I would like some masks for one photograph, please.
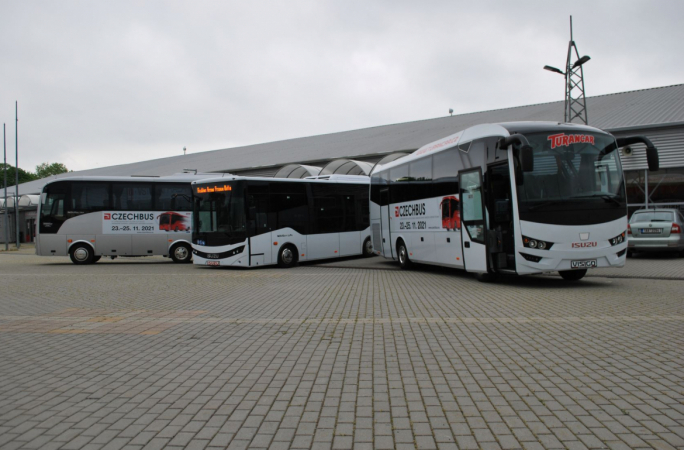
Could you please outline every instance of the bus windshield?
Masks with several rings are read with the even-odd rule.
[[[534,163],[534,170],[530,172],[516,171],[518,200],[520,208],[521,219],[538,222],[575,224],[583,218],[557,217],[558,223],[548,217],[560,212],[574,213],[580,211],[591,212],[592,218],[584,217],[585,223],[608,221],[626,215],[625,186],[617,146],[613,137],[608,135],[581,133],[583,134],[545,133],[525,135],[533,149]]]
[[[206,242],[202,245],[228,245],[243,241],[246,237],[246,223],[244,199],[244,182],[229,182],[213,183],[205,185],[196,185],[193,190],[195,197],[195,211],[194,216],[197,239]]]

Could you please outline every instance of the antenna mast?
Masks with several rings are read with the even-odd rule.
[[[576,118],[585,124],[588,124],[588,120],[586,104],[585,89],[583,74],[583,64],[590,59],[587,55],[580,58],[573,36],[572,21],[572,16],[570,16],[570,38],[567,55],[565,76],[566,80],[565,93],[565,101],[564,122],[573,122]],[[572,63],[573,51],[576,61]]]

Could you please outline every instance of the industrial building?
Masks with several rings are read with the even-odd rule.
[[[30,240],[35,222],[37,195],[47,181],[66,176],[165,176],[191,169],[201,173],[229,173],[246,176],[304,177],[321,174],[369,174],[374,164],[383,159],[392,160],[414,151],[423,145],[477,124],[519,121],[563,121],[564,101],[559,101],[402,123],[211,151],[73,172],[19,185],[19,207],[15,208],[14,187],[8,189],[9,198],[7,208],[0,201],[0,211],[9,212],[11,225],[16,209],[20,215],[20,234],[24,240]],[[658,147],[660,158],[660,171],[648,173],[644,145],[637,145],[621,149],[621,158],[626,177],[629,212],[655,203],[684,210],[684,84],[591,97],[587,97],[588,124],[607,131],[617,136],[645,135]],[[4,241],[4,218],[0,217],[0,242]],[[14,241],[14,226],[10,225],[12,236],[9,240]]]

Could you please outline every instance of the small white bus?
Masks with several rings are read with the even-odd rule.
[[[286,179],[237,177],[195,181],[192,185],[195,201],[193,235],[193,259],[195,264],[209,266],[252,267],[275,264],[285,268],[290,267],[302,261],[357,255],[372,255],[369,222],[369,178],[365,176],[332,175],[300,179]]]
[[[74,264],[88,264],[98,262],[102,256],[120,257],[163,255],[178,263],[187,263],[191,262],[192,204],[191,181],[212,175],[179,174],[165,177],[71,177],[61,178],[44,185],[38,214],[39,220],[36,242],[36,254],[43,256],[69,256]]]
[[[646,143],[649,168],[657,171],[659,157],[653,144],[646,137],[615,138],[604,131],[584,125],[541,122],[518,122],[475,126],[420,148],[412,154],[375,168],[371,174],[370,212],[373,246],[376,254],[398,260],[403,269],[415,262],[453,267],[476,273],[483,280],[492,279],[497,273],[531,274],[558,271],[565,280],[579,280],[593,267],[621,267],[625,264],[627,220],[626,191],[617,148],[634,143]]]

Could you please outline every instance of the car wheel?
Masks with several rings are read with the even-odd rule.
[[[401,269],[409,269],[412,267],[412,263],[409,257],[409,254],[407,250],[406,246],[403,241],[400,240],[397,245],[398,257]]]
[[[587,269],[583,269],[581,270],[573,270],[559,271],[560,276],[565,280],[568,281],[577,281],[581,279],[586,275],[587,271]]]
[[[73,263],[79,265],[83,265],[90,264],[94,262],[94,252],[92,247],[86,244],[75,244],[70,250],[70,257]]]
[[[297,250],[291,245],[285,245],[280,248],[278,255],[278,266],[282,268],[289,268],[294,267],[297,263]]]
[[[191,247],[186,243],[180,243],[172,247],[170,254],[171,259],[176,263],[190,263],[192,260],[192,254]]]
[[[374,255],[373,250],[373,246],[370,237],[368,237],[364,242],[362,248],[362,255],[365,257],[369,257]]]

